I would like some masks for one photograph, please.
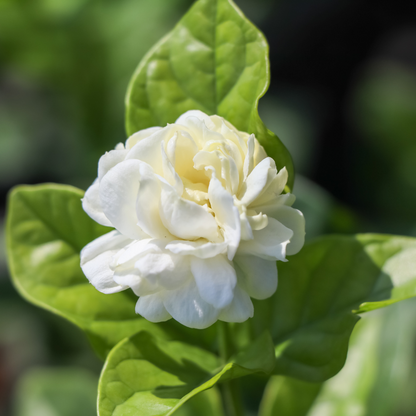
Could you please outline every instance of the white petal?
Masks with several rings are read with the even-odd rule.
[[[208,241],[204,239],[202,240],[192,241],[188,241],[180,240],[172,241],[165,247],[173,253],[183,255],[192,255],[203,259],[208,258],[214,257],[227,251],[227,242],[215,243],[208,242]]]
[[[241,288],[237,285],[234,292],[234,298],[230,305],[220,312],[219,319],[226,322],[244,322],[249,318],[253,317],[254,312],[254,308],[251,300],[248,294]]]
[[[90,283],[94,285],[96,289],[106,294],[118,292],[127,288],[125,286],[117,284],[113,279],[114,271],[109,267],[115,254],[123,247],[132,241],[116,231],[112,231],[100,237],[90,243],[82,249],[80,254],[81,260],[80,264],[83,271]]]
[[[275,203],[276,199],[280,197],[284,189],[288,179],[288,173],[285,167],[284,167],[274,176],[272,180],[264,187],[263,191],[256,199],[251,202],[251,207],[258,209],[257,207],[267,204],[271,203]]]
[[[155,294],[153,295],[143,296],[138,299],[135,310],[139,314],[149,321],[152,322],[163,322],[172,319],[170,315],[166,310],[163,304],[163,300],[160,294]]]
[[[81,250],[81,266],[87,262],[92,260],[98,255],[106,251],[110,250],[114,250],[118,251],[133,241],[115,230],[110,232],[99,237],[88,244]]]
[[[166,241],[159,240],[155,239],[143,239],[141,240],[135,240],[118,252],[114,259],[114,267],[125,267],[129,268],[134,267],[134,263],[140,255],[143,255],[149,252],[155,252],[157,253],[162,251],[166,245]]]
[[[276,166],[274,160],[270,158],[267,158],[263,160],[254,168],[245,181],[241,190],[237,198],[241,201],[241,203],[247,206],[257,199],[258,196],[261,195],[265,188],[266,188],[276,175]]]
[[[82,206],[84,210],[93,220],[102,225],[107,226],[112,226],[112,224],[103,212],[99,195],[99,182],[97,178],[93,183],[87,190],[82,201]]]
[[[187,178],[195,183],[201,182],[206,184],[208,178],[204,170],[200,171],[195,169],[193,160],[195,155],[197,154],[199,150],[197,145],[189,133],[181,130],[175,133],[175,134],[168,142],[166,148],[167,155],[174,167],[176,172],[182,179]]]
[[[140,184],[140,169],[142,162],[135,160],[125,160],[115,166],[105,175],[100,183],[100,198],[104,213],[116,229],[132,239],[140,239],[148,237],[137,224],[136,205],[136,201]]]
[[[269,220],[268,226],[261,230],[257,231],[253,231],[254,240],[242,241],[241,240],[237,255],[254,255],[267,260],[275,260],[286,261],[285,257],[286,253],[286,247],[293,235],[293,232],[275,219],[270,217]]]
[[[167,289],[174,289],[184,284],[191,276],[188,256],[181,256],[168,252],[166,253],[148,253],[138,259],[135,264],[135,268],[139,271],[140,275],[146,278],[150,281],[159,282],[159,284]]]
[[[273,295],[277,288],[278,276],[276,261],[272,260],[265,260],[259,257],[247,255],[243,256],[236,256],[234,262],[239,277],[243,280],[245,289],[250,296],[256,299],[265,299]]]
[[[251,240],[254,238],[252,229],[248,218],[246,212],[244,212],[240,214],[241,237],[242,240]]]
[[[124,160],[128,152],[125,148],[117,150],[112,150],[109,152],[107,152],[100,158],[98,168],[98,179],[101,181],[105,174],[112,168]]]
[[[267,158],[267,154],[263,147],[263,145],[262,147],[257,139],[255,139],[255,145],[253,158],[254,166],[257,166],[263,159]]]
[[[247,152],[244,161],[243,170],[244,176],[244,180],[246,179],[251,172],[254,166],[254,159],[253,161],[255,142],[255,137],[253,134],[249,136],[247,143]]]
[[[273,212],[279,207],[284,205],[288,206],[292,206],[296,199],[295,195],[289,193],[285,193],[287,194],[282,194],[268,201],[263,204],[258,205],[256,200],[256,206],[252,209],[254,209],[258,212],[262,212],[262,213],[273,217]],[[253,208],[253,203],[252,206]]]
[[[203,172],[206,178],[211,177],[211,171],[214,171],[217,177],[221,179],[221,162],[219,158],[219,152],[199,151],[193,159],[194,165],[195,170]]]
[[[196,282],[201,297],[207,302],[216,308],[221,309],[229,305],[233,298],[234,289],[237,282],[236,273],[232,265],[223,254],[215,257],[207,259],[201,259],[196,257],[192,257],[191,262],[191,270]]]
[[[178,289],[164,292],[164,305],[166,309],[175,320],[188,327],[200,329],[206,328],[212,325],[218,318],[219,310],[203,300],[200,295],[195,282],[192,278],[188,283]]]
[[[259,214],[255,214],[255,212],[249,211],[248,210],[248,214],[247,219],[250,225],[251,229],[255,231],[263,229],[268,225],[268,216],[264,214],[260,213]]]
[[[164,149],[164,146],[162,142],[161,147],[161,152],[162,156],[163,168],[164,177],[170,185],[171,185],[175,188],[176,192],[180,195],[182,195],[183,191],[183,185],[182,181],[169,160]]]
[[[151,166],[156,174],[163,175],[163,168],[161,150],[160,152],[162,142],[167,142],[175,133],[178,129],[178,127],[174,125],[169,125],[149,136],[138,142],[129,152],[126,159],[135,159],[143,161]]]
[[[145,278],[146,277],[141,276],[139,271],[133,267],[132,268],[119,270],[117,267],[115,270],[113,280],[120,285],[130,287],[137,296],[146,296],[157,293],[162,289],[159,285],[157,281]]]
[[[148,165],[144,163],[141,163],[140,168],[140,188],[138,192],[136,203],[136,212],[137,224],[149,235],[155,238],[168,238],[172,237],[166,228],[163,224],[159,214],[159,210],[161,201],[161,191],[160,182],[157,176],[153,172],[152,168]]]
[[[161,130],[163,129],[160,127],[151,127],[146,129],[138,131],[128,138],[126,142],[126,149],[130,149],[134,147],[138,142],[148,137]]]
[[[195,118],[199,120],[204,122],[206,126],[210,129],[215,129],[215,125],[209,116],[201,111],[197,110],[190,110],[183,114],[176,120],[175,124],[178,124],[183,125],[188,127],[192,127]]]
[[[200,238],[206,238],[211,241],[215,241],[219,239],[218,227],[214,218],[209,212],[199,205],[191,201],[186,200],[180,197],[172,186],[161,181],[161,187],[162,187],[160,208],[159,210],[161,219],[166,228],[174,235],[180,238],[193,240]]]
[[[290,242],[287,247],[287,255],[293,255],[299,252],[303,246],[305,241],[305,220],[302,212],[298,210],[288,206],[283,205],[274,210],[274,211],[271,215],[277,220],[285,226],[293,231],[293,236],[290,240]]]
[[[228,256],[229,260],[232,260],[239,246],[241,236],[240,215],[238,209],[234,205],[234,201],[232,195],[224,189],[221,183],[217,178],[213,177],[210,182],[208,193],[211,204],[211,207],[215,214],[217,222],[220,224],[224,231],[224,237],[228,244]]]

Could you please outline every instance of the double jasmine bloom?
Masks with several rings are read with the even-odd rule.
[[[286,169],[277,170],[275,164],[254,136],[239,131],[222,117],[207,115],[199,111],[189,111],[181,116],[176,122],[163,128],[154,127],[137,132],[125,142],[101,157],[98,168],[98,177],[87,191],[83,200],[83,208],[91,218],[101,224],[116,229],[89,243],[81,252],[81,266],[89,281],[101,292],[109,294],[131,288],[138,297],[135,311],[154,323],[173,318],[189,328],[206,328],[218,320],[229,322],[242,322],[253,316],[253,305],[250,298],[263,299],[270,297],[277,288],[277,261],[286,261],[286,255],[296,254],[304,244],[305,226],[302,213],[291,207],[295,199],[293,194],[283,193],[288,177]]]

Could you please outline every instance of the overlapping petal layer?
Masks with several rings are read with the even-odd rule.
[[[83,200],[83,208],[96,222],[116,229],[87,245],[81,253],[81,266],[89,281],[100,291],[108,294],[131,288],[139,298],[135,311],[154,323],[164,321],[172,317],[184,325],[195,328],[206,328],[218,319],[229,322],[242,322],[253,316],[253,305],[250,298],[265,299],[273,294],[277,286],[277,272],[276,261],[286,261],[286,255],[298,252],[304,244],[304,218],[300,211],[292,208],[294,195],[282,194],[288,178],[286,168],[277,172],[274,161],[268,157],[254,136],[239,131],[220,116],[209,116],[199,111],[191,111],[184,114],[172,125],[150,128],[136,133],[128,139],[125,146],[121,144],[100,158],[97,178],[87,191]]]

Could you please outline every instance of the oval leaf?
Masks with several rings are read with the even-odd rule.
[[[224,365],[218,357],[207,351],[184,343],[159,339],[147,332],[143,331],[119,343],[109,354],[99,382],[98,411],[100,416],[111,416],[131,414],[167,416],[173,414],[186,402],[197,394],[209,389],[219,382],[248,375],[257,372],[271,373],[274,365],[274,348],[270,335],[266,332],[247,348]]]
[[[315,382],[323,381],[333,376],[341,369],[345,361],[350,335],[359,318],[358,313],[385,306],[416,295],[416,239],[412,238],[370,234],[354,236],[326,236],[306,245],[300,253],[290,258],[289,262],[279,265],[279,287],[274,296],[267,301],[256,302],[255,307],[256,314],[252,322],[255,331],[269,328],[276,346],[276,362],[275,373]]]
[[[198,0],[172,31],[147,54],[138,67],[130,83],[126,99],[126,125],[128,136],[144,128],[155,126],[164,126],[168,123],[173,123],[180,115],[189,110],[198,109],[210,115],[216,114],[225,118],[240,130],[254,134],[264,147],[268,155],[274,159],[278,168],[286,167],[289,173],[288,187],[292,189],[294,177],[293,163],[290,154],[275,134],[268,130],[260,119],[258,112],[258,102],[268,89],[270,81],[269,47],[264,36],[243,14],[231,0]]]
[[[358,325],[351,338],[347,361],[342,371],[333,378],[326,382],[318,398],[307,416],[334,416],[355,414],[385,416],[402,413],[398,411],[397,407],[408,385],[413,393],[413,384],[409,385],[409,376],[412,371],[415,328],[413,323],[416,304],[404,302],[369,316],[362,320]]]
[[[84,330],[99,355],[105,357],[109,350],[122,339],[142,329],[154,330],[160,336],[164,335],[163,326],[156,326],[135,314],[135,296],[130,296],[127,291],[111,295],[105,295],[97,291],[88,281],[81,270],[79,252],[87,243],[110,230],[91,220],[82,209],[81,202],[84,192],[71,186],[48,184],[33,186],[23,186],[15,188],[9,196],[7,221],[7,245],[9,269],[15,286],[22,296],[32,303],[55,313],[69,320]]]

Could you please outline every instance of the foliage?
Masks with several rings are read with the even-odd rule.
[[[204,331],[190,330],[174,323],[153,324],[134,314],[134,297],[127,291],[112,295],[103,295],[88,284],[79,266],[79,252],[87,243],[110,230],[93,222],[81,208],[82,191],[73,187],[49,184],[17,187],[9,196],[7,227],[8,261],[14,284],[27,300],[67,319],[85,332],[97,353],[106,360],[99,385],[99,415],[103,416],[136,413],[152,415],[222,414],[227,390],[237,378],[257,373],[274,374],[267,385],[260,411],[261,416],[270,416],[276,413],[298,416],[319,414],[323,408],[330,408],[333,416],[347,414],[351,403],[357,404],[363,414],[380,414],[380,398],[384,398],[385,386],[393,383],[389,369],[396,365],[400,342],[407,330],[396,316],[385,328],[392,337],[391,350],[385,351],[378,348],[384,329],[381,318],[370,318],[352,338],[351,370],[325,383],[340,371],[346,360],[350,336],[361,314],[416,296],[416,239],[389,235],[367,234],[348,236],[327,236],[313,240],[279,269],[279,288],[269,300],[255,302],[255,316],[249,322],[228,326],[230,351],[225,354],[215,332],[222,329],[218,324]],[[255,134],[279,168],[286,165],[293,188],[294,172],[291,157],[277,136],[266,128],[258,115],[258,102],[269,86],[270,74],[267,42],[262,34],[248,21],[231,0],[198,0],[169,35],[156,45],[141,62],[131,81],[127,96],[126,122],[128,135],[142,128],[173,122],[184,111],[195,108],[225,117],[240,129]],[[53,382],[45,381],[33,395],[44,397],[54,395]],[[337,382],[349,387],[348,396],[339,396]],[[387,358],[379,369],[373,357],[378,354]],[[67,394],[83,393],[69,386]],[[365,368],[367,376],[361,378],[361,367]],[[385,313],[375,316],[391,318]]]

